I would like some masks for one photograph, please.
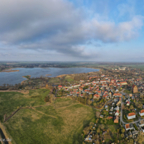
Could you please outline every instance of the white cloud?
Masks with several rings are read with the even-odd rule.
[[[65,0],[12,0],[0,0],[0,12],[1,10],[0,17],[1,21],[0,22],[0,43],[5,42],[2,44],[8,45],[13,48],[16,47],[22,49],[31,49],[35,50],[40,49],[44,50],[53,51],[60,54],[66,54],[73,57],[90,58],[93,56],[97,55],[97,52],[93,51],[92,52],[88,50],[88,47],[84,46],[87,42],[91,40],[100,41],[104,43],[111,42],[118,42],[130,40],[138,36],[138,31],[143,25],[143,18],[140,16],[134,16],[130,21],[122,22],[117,24],[113,21],[105,21],[96,17],[90,20],[85,16],[82,8],[77,9],[69,2]]]

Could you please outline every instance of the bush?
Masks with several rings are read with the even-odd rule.
[[[136,125],[137,124],[133,124],[134,127],[137,131],[138,129]]]
[[[50,102],[50,97],[48,96],[45,97],[45,102]]]

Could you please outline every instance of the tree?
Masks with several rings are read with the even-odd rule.
[[[100,133],[100,128],[98,128],[97,131],[97,133]]]
[[[92,122],[90,122],[90,126],[94,126],[94,123]]]
[[[45,102],[50,102],[50,97],[48,96],[45,97]]]
[[[130,107],[131,110],[134,108],[132,104]]]
[[[122,131],[123,134],[125,131],[124,127],[121,131]]]
[[[141,102],[138,106],[138,108],[142,109],[143,106]]]
[[[121,134],[121,137],[124,138],[124,134]]]
[[[88,100],[88,104],[91,105],[92,101],[90,100]]]
[[[144,97],[143,93],[140,93],[140,98],[142,99]]]
[[[96,106],[96,103],[94,101],[93,105]]]
[[[100,127],[102,130],[106,127],[102,124],[101,123]]]

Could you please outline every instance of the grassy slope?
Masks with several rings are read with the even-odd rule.
[[[12,92],[0,92],[0,121],[3,121],[3,117],[5,113],[7,116],[11,115],[11,113],[15,111],[18,107],[23,106],[28,106],[32,105],[30,106],[42,105],[46,102],[44,102],[44,98],[49,92],[49,90],[44,89],[41,89],[37,90],[31,90],[29,94],[28,95],[20,94],[22,93]]]
[[[89,121],[90,120],[94,118],[94,114],[93,110],[89,107],[83,105],[72,101],[71,99],[65,99],[58,99],[52,104],[48,106],[41,107],[33,109],[23,109],[21,110],[5,123],[5,125],[11,136],[12,136],[16,143],[21,144],[60,144],[58,143],[65,144],[72,144],[77,143],[75,142],[80,143],[79,138],[80,135],[82,131],[83,126],[85,126]],[[42,98],[43,97],[48,93],[47,89],[44,93],[44,90],[38,90],[34,91],[30,91],[30,95],[23,95],[19,93],[0,93],[0,99],[2,100],[0,106],[0,115],[2,116],[6,113],[10,113],[15,110],[17,106],[22,105],[26,106],[27,105],[31,104],[35,106],[40,104],[40,105],[44,104],[44,103],[40,97],[40,94]],[[36,98],[31,98],[34,97]]]

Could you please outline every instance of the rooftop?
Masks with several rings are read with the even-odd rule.
[[[144,109],[140,111],[140,113],[144,113]]]
[[[126,128],[130,128],[130,125],[128,124],[125,125]]]
[[[130,116],[137,115],[133,112],[131,113],[129,113],[128,116]]]

